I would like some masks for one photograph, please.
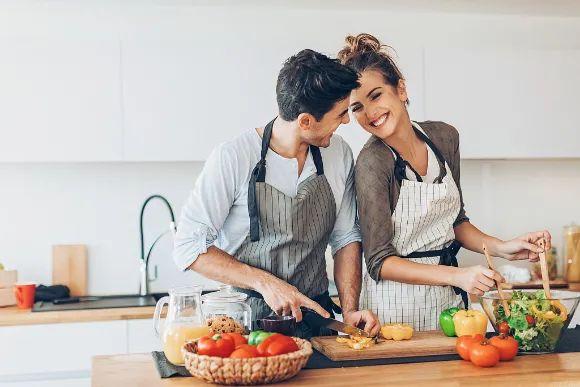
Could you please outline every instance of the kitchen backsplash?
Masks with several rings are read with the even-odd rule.
[[[149,194],[160,193],[169,199],[178,217],[182,206],[202,167],[199,162],[161,163],[0,163],[0,261],[9,269],[18,269],[20,280],[48,284],[51,279],[51,248],[52,244],[81,243],[87,244],[89,249],[89,294],[134,293],[138,291],[139,222],[138,217],[142,202]],[[462,184],[467,213],[473,223],[488,233],[503,238],[513,237],[527,231],[546,228],[552,232],[555,244],[559,249],[562,244],[562,226],[573,221],[580,222],[580,160],[492,161],[469,160],[462,163]],[[151,283],[151,291],[163,291],[172,286],[196,282],[212,288],[215,284],[192,273],[179,272],[171,260],[171,240],[167,236],[152,253],[151,266],[158,265],[159,279]],[[161,203],[151,204],[146,212],[145,227],[147,244],[168,226],[168,215]],[[461,251],[460,264],[484,264],[482,257],[474,253]]]

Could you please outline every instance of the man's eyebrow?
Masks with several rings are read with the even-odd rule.
[[[347,113],[348,113],[348,108],[346,109],[341,113],[340,113],[338,117],[342,117],[343,116]]]

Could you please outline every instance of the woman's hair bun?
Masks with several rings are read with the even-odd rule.
[[[355,36],[349,34],[345,39],[345,45],[339,52],[337,56],[342,63],[346,63],[352,57],[368,52],[372,52],[384,55],[388,55],[388,53],[383,49],[384,47],[377,38],[372,35],[366,33],[362,33]]]

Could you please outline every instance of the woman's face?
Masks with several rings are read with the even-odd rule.
[[[405,104],[407,97],[405,86],[403,80],[396,88],[386,83],[382,74],[376,70],[365,70],[359,79],[361,86],[351,92],[350,99],[350,108],[355,118],[364,130],[383,139],[392,135],[401,121],[407,117],[407,112]]]

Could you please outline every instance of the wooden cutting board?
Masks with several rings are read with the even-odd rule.
[[[71,296],[83,296],[87,295],[88,256],[87,245],[53,245],[53,259],[52,282],[55,285],[65,285],[69,287]]]
[[[336,342],[336,336],[315,337],[311,339],[312,346],[329,358],[334,361],[353,360],[360,360],[386,358],[396,358],[420,356],[428,356],[450,354],[456,353],[455,348],[456,337],[446,337],[441,331],[426,331],[424,332],[414,332],[413,337],[409,340],[398,341],[381,339],[383,340],[367,349],[359,350],[352,349],[345,343],[340,343]]]

